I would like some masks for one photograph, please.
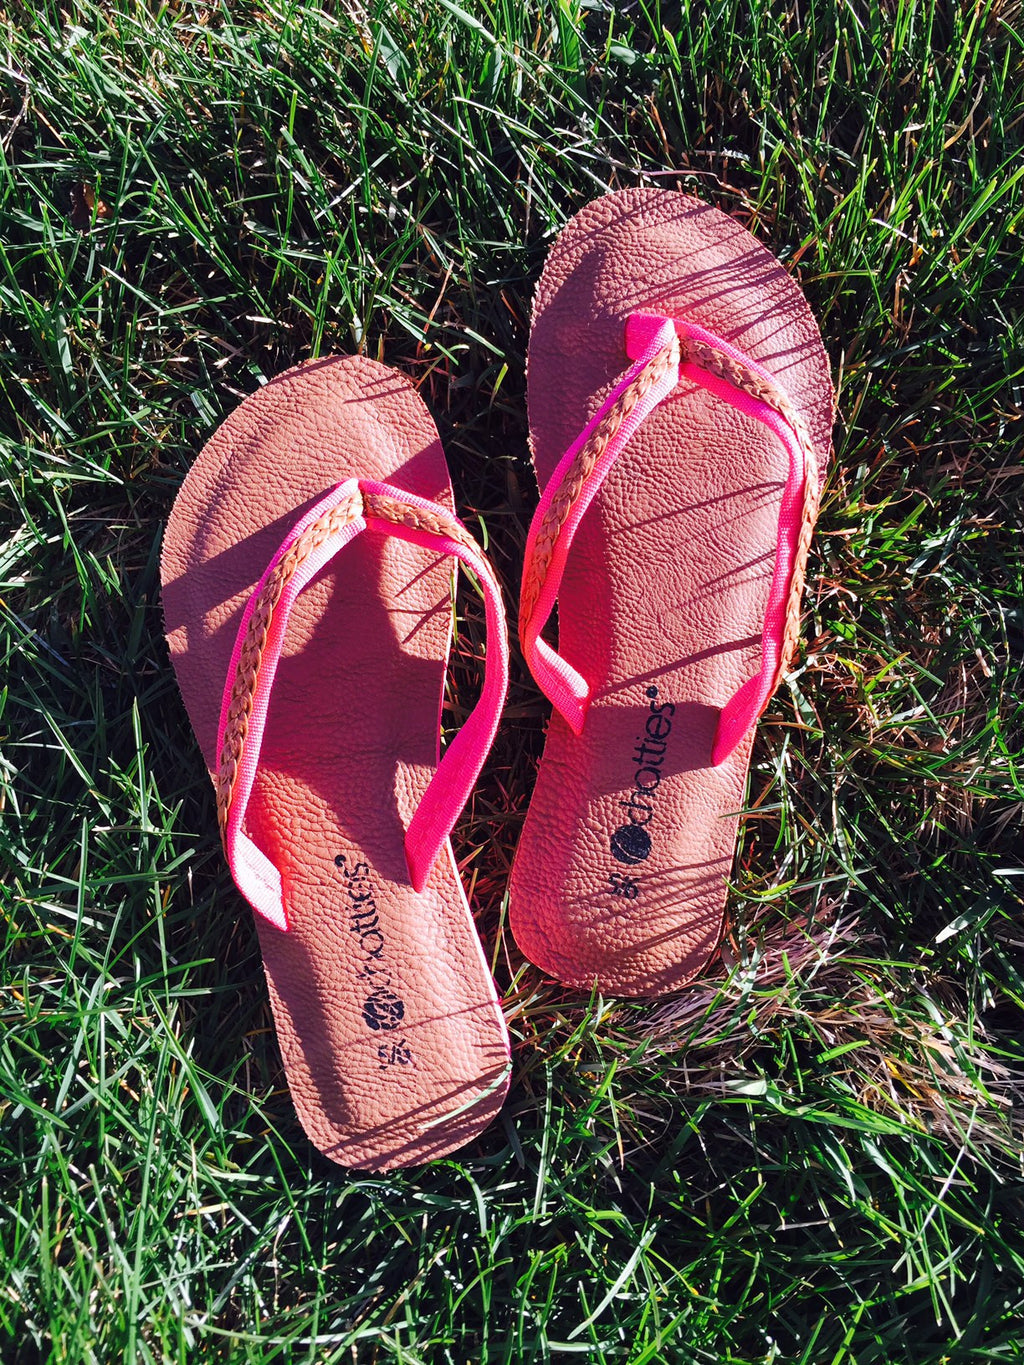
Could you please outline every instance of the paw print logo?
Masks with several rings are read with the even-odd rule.
[[[371,1029],[389,1031],[397,1029],[404,1016],[404,1005],[401,999],[390,990],[383,986],[375,989],[364,1003],[362,1011],[365,1022]]]

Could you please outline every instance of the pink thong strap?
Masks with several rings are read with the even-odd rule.
[[[214,778],[223,842],[234,880],[253,908],[280,929],[288,929],[280,871],[243,829],[261,751],[272,688],[291,611],[298,596],[322,567],[364,530],[384,532],[440,554],[454,556],[476,574],[484,597],[487,640],[484,679],[479,701],[444,754],[410,822],[404,844],[412,887],[420,892],[471,791],[494,737],[508,684],[508,646],[501,592],[490,565],[466,528],[444,507],[384,483],[351,479],[335,486],[299,519],[274,556],[243,611],[224,687],[217,741],[218,769]]]
[[[519,629],[527,662],[539,686],[576,734],[581,734],[593,688],[541,636],[557,599],[571,544],[586,510],[640,423],[671,393],[681,379],[696,383],[768,426],[788,452],[789,470],[781,501],[775,562],[763,627],[760,669],[723,705],[710,761],[717,766],[726,760],[761,716],[784,671],[798,628],[802,572],[817,505],[818,473],[810,436],[787,396],[768,372],[724,340],[694,324],[654,314],[635,313],[626,322],[625,349],[632,364],[559,463],[542,494],[528,534],[522,586]]]

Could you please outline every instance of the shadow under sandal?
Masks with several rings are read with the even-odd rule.
[[[297,1115],[317,1148],[342,1165],[373,1169],[415,1165],[451,1152],[479,1133],[499,1111],[509,1080],[507,1031],[447,839],[493,740],[507,681],[507,643],[499,588],[476,543],[455,516],[447,468],[433,421],[407,379],[375,361],[346,357],[307,363],[276,378],[242,404],[211,437],[180,489],[166,530],[162,560],[163,603],[171,657],[191,722],[214,780],[223,841],[235,882],[254,908],[279,1043]],[[452,570],[458,560],[472,569],[485,597],[488,645],[481,700],[439,761],[438,723],[451,630]]]
[[[719,941],[755,724],[777,686],[797,638],[804,567],[831,443],[833,392],[820,333],[797,284],[748,232],[722,212],[682,193],[640,188],[602,197],[571,220],[552,249],[534,300],[528,362],[528,406],[534,460],[542,496],[528,536],[520,605],[520,635],[528,665],[554,707],[536,785],[514,862],[509,916],[517,943],[534,962],[571,986],[655,997],[680,988],[708,963]],[[558,652],[540,634],[558,602]]]

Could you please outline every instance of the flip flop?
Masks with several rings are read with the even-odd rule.
[[[528,404],[533,455],[542,497],[529,532],[521,593],[520,635],[529,667],[553,705],[543,758],[512,871],[509,919],[518,944],[535,963],[570,985],[629,995],[660,995],[681,987],[710,960],[719,940],[755,723],[779,681],[797,636],[804,565],[831,442],[833,392],[819,330],[798,287],[773,257],[738,223],[700,200],[664,190],[632,189],[596,200],[570,221],[550,253],[534,302],[528,364]],[[540,635],[558,601],[558,652]]]
[[[180,690],[215,785],[222,837],[235,882],[254,908],[279,1044],[297,1114],[315,1146],[342,1165],[378,1170],[417,1164],[450,1153],[481,1131],[499,1110],[508,1084],[509,1046],[503,1018],[447,838],[475,781],[496,729],[507,680],[507,644],[500,589],[478,545],[455,517],[447,468],[434,423],[409,382],[386,366],[353,356],[307,363],[276,378],[241,404],[209,440],[182,485],[166,529],[161,565],[166,631]],[[451,629],[452,572],[456,561],[472,569],[485,598],[488,644],[481,700],[438,762],[439,717]]]

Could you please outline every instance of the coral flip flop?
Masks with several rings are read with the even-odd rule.
[[[507,685],[507,643],[499,587],[480,549],[455,516],[445,460],[432,419],[408,381],[382,364],[347,356],[310,363],[282,374],[244,402],[211,437],[179,491],[166,531],[162,560],[163,601],[170,652],[187,710],[215,784],[224,845],[235,881],[254,908],[276,1026],[294,1106],[308,1135],[321,1151],[342,1165],[378,1169],[418,1164],[458,1148],[485,1127],[502,1105],[509,1071],[508,1035],[447,839],[492,741]],[[438,762],[438,724],[451,628],[452,573],[456,560],[472,569],[485,597],[488,641],[484,683],[478,705]]]
[[[834,394],[818,328],[798,287],[776,260],[740,225],[715,208],[680,193],[637,188],[601,198],[576,215],[554,244],[535,297],[528,359],[528,403],[533,454],[542,496],[528,538],[521,596],[520,635],[534,677],[554,705],[543,759],[511,875],[510,918],[517,942],[533,961],[568,984],[631,995],[660,995],[682,986],[710,959],[719,939],[755,723],[779,681],[796,638],[805,559],[830,446]],[[558,603],[558,653],[539,634]]]

